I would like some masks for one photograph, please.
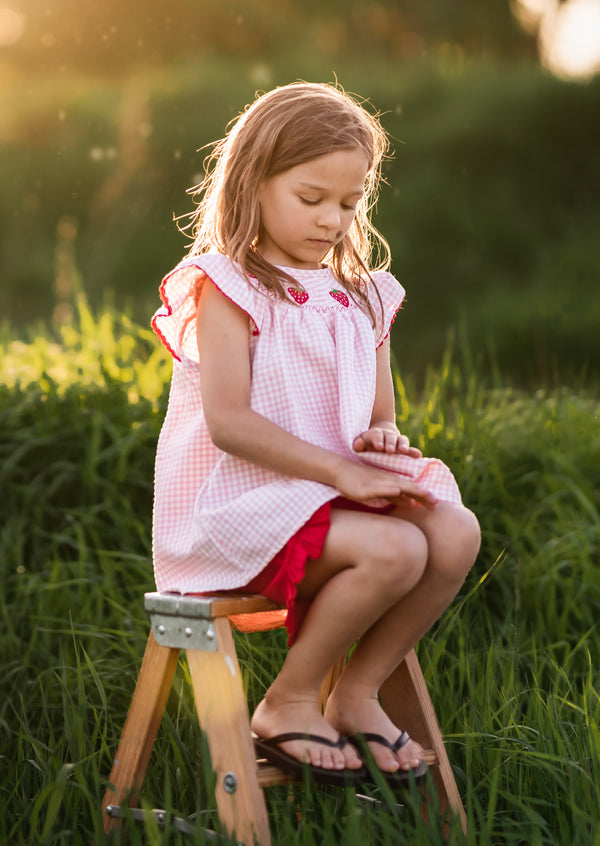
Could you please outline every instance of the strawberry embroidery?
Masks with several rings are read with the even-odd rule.
[[[346,293],[338,289],[332,289],[329,293],[332,297],[344,307],[347,308],[349,307],[349,299]]]
[[[299,290],[288,286],[288,292],[295,302],[300,305],[304,304],[309,298],[309,296],[307,292],[303,290]]]

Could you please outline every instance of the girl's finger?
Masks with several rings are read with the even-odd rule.
[[[439,500],[431,492],[424,489],[417,485],[403,485],[404,489],[396,496],[389,498],[392,503],[407,506],[407,500],[411,500],[419,502],[427,507],[432,508],[436,506]]]

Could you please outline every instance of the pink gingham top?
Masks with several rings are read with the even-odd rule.
[[[338,496],[338,490],[320,483],[281,475],[219,450],[212,444],[203,414],[199,379],[193,290],[196,280],[208,276],[223,293],[248,315],[252,408],[298,437],[355,460],[370,461],[416,478],[441,499],[460,502],[460,494],[450,471],[437,459],[413,459],[398,455],[358,455],[351,450],[354,438],[368,428],[375,394],[376,349],[386,337],[405,292],[391,274],[382,271],[372,274],[382,301],[372,289],[369,294],[377,319],[377,326],[340,286],[329,268],[286,270],[297,280],[300,290],[293,292],[296,303],[282,301],[255,281],[250,286],[235,264],[222,254],[211,253],[184,259],[163,281],[160,290],[163,305],[154,315],[152,327],[173,355],[174,365],[168,409],[159,440],[156,459],[153,528],[154,571],[158,590],[185,593],[242,588],[257,575],[321,505]]]

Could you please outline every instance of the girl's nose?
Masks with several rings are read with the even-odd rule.
[[[332,229],[339,228],[341,221],[341,217],[339,209],[332,205],[320,207],[319,225]]]

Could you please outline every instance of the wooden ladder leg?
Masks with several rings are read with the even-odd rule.
[[[191,676],[200,726],[206,734],[216,780],[215,793],[219,817],[227,832],[250,846],[256,841],[263,846],[271,846],[269,823],[263,791],[259,785],[256,757],[252,741],[247,705],[230,624],[226,616],[214,619],[215,634],[218,646],[217,651],[187,650],[187,658]]]
[[[442,736],[426,683],[415,651],[411,650],[404,661],[391,675],[381,688],[380,695],[383,707],[388,715],[396,725],[408,731],[410,735],[424,747],[435,751],[437,765],[432,768],[432,775],[439,799],[440,810],[443,815],[449,809],[460,817],[463,830],[466,834],[466,815],[444,744]]]
[[[139,676],[120,740],[102,805],[103,814],[109,805],[120,806],[128,791],[133,791],[128,803],[133,808],[137,803],[137,793],[141,787],[173,680],[180,649],[159,646],[151,632],[149,636]],[[119,819],[105,815],[104,829],[107,834],[119,824]]]

